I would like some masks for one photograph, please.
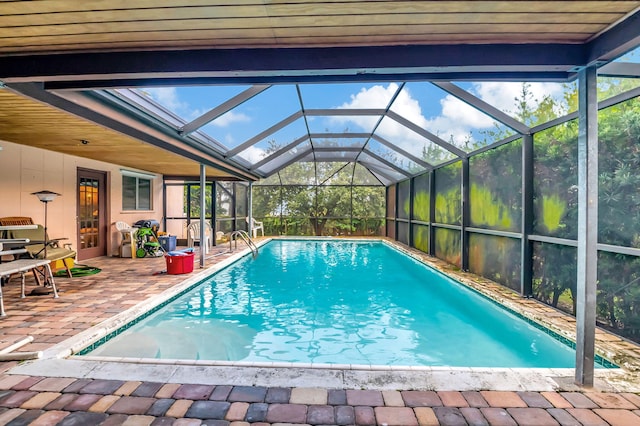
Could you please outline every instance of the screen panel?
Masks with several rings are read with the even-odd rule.
[[[450,165],[440,168],[435,171],[435,221],[439,223],[457,225],[461,225],[461,162],[457,162]]]
[[[435,228],[435,256],[451,264],[461,267],[461,236],[460,231],[443,228]]]
[[[521,245],[519,239],[471,233],[469,237],[469,270],[474,273],[499,283],[518,292],[521,292],[521,279],[520,275],[521,269]]]

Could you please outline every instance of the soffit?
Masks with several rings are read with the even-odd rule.
[[[6,90],[0,90],[0,139],[15,143],[57,152],[111,163],[161,174],[197,176],[200,172],[198,163],[182,156],[137,140],[55,108],[10,92]],[[206,167],[207,177],[233,178],[233,176],[216,168]],[[86,145],[81,142],[83,140],[90,141]]]

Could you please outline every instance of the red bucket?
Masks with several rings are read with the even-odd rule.
[[[187,253],[183,255],[174,255],[176,256],[165,255],[167,270],[167,274],[181,274],[192,273],[194,266],[194,260],[195,252]]]

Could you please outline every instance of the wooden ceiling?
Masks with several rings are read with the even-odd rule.
[[[182,176],[199,176],[199,163],[184,157],[140,141],[44,104],[4,90],[0,90],[0,139],[43,149],[149,171],[155,173]],[[207,177],[227,177],[232,176],[214,167],[206,167]],[[83,144],[81,140],[87,140],[88,144]]]
[[[95,1],[33,0],[33,1],[0,1],[0,53],[55,52],[173,48],[346,46],[452,43],[533,43],[541,42],[582,43],[588,41],[639,7],[640,1],[406,1],[221,0],[109,0]]]
[[[233,55],[234,49],[280,49],[279,57],[285,56],[289,48],[318,48],[384,46],[450,46],[506,44],[536,45],[581,45],[591,42],[630,17],[637,18],[640,1],[410,1],[212,0],[33,0],[0,2],[0,80],[8,82],[10,64],[6,60],[19,59],[35,77],[39,68],[46,68],[50,79],[65,73],[58,69],[66,58],[63,54],[85,54],[128,52],[165,52],[174,54],[197,49],[230,49],[223,56]],[[166,174],[199,175],[199,161],[149,144],[9,90],[0,90],[0,139]],[[213,161],[203,161],[208,167],[208,176],[240,176],[244,174],[218,170]],[[105,81],[118,81],[117,71],[109,69],[101,78]],[[21,75],[19,82],[43,82]],[[322,58],[330,62],[333,53],[324,50]],[[438,61],[437,54],[427,59],[432,63]],[[403,51],[397,55],[400,59],[410,56]],[[448,49],[450,56],[463,56]],[[78,67],[92,65],[89,59]],[[80,144],[82,139],[91,141],[88,145]],[[110,64],[108,59],[96,67]],[[242,59],[246,65],[249,52]],[[278,65],[287,63],[286,57]]]

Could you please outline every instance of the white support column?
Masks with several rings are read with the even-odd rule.
[[[598,204],[598,147],[597,68],[592,66],[579,71],[579,111],[578,160],[578,235],[576,323],[577,330],[575,380],[577,384],[590,387],[594,382],[595,337],[596,307],[597,275]]]
[[[206,227],[206,170],[204,164],[200,164],[200,267],[204,269],[205,263],[205,255],[207,250]],[[214,238],[213,234],[210,238]]]
[[[248,202],[247,211],[249,220],[248,223],[248,232],[252,237],[251,223],[252,225],[253,219],[252,200],[252,196],[253,182],[249,181],[248,192],[248,197],[247,204]]]

